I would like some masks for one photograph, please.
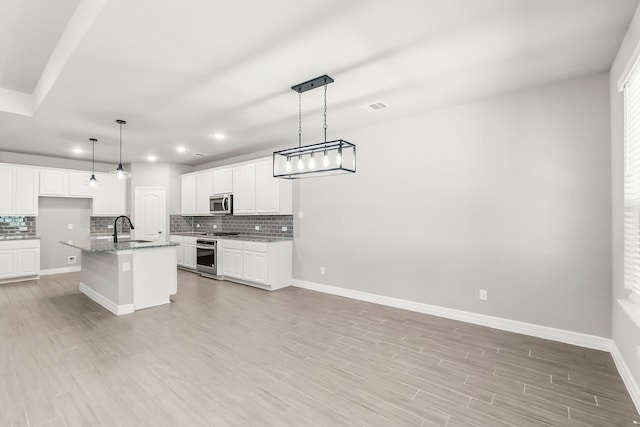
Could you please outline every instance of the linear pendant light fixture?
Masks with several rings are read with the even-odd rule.
[[[120,125],[120,160],[118,165],[116,169],[110,172],[115,175],[120,179],[124,179],[129,178],[131,174],[123,168],[122,161],[122,126],[127,122],[119,119],[115,121]]]
[[[90,178],[88,181],[88,185],[92,187],[96,187],[100,184],[95,176],[95,144],[98,140],[95,138],[91,138],[89,139],[92,143],[92,173]]]
[[[294,179],[323,176],[356,172],[356,145],[340,139],[327,142],[327,85],[335,81],[327,74],[308,81],[292,86],[292,90],[298,92],[299,104],[299,114],[298,147],[273,152],[273,176],[279,178]],[[302,110],[301,105],[302,93],[318,87],[324,87],[324,142],[315,144],[302,146]]]

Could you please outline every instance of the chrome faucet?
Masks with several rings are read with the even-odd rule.
[[[114,227],[113,242],[116,243],[118,242],[117,233],[117,223],[120,218],[125,218],[128,222],[131,230],[134,230],[135,228],[132,223],[128,216],[124,216],[126,215],[121,215],[116,218],[114,222]]]

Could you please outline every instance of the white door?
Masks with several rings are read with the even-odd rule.
[[[136,239],[154,241],[168,239],[165,227],[166,208],[165,191],[165,187],[135,187],[135,213],[134,222]]]

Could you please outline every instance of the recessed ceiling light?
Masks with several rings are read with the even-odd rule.
[[[147,157],[148,161],[152,162],[156,161],[156,156],[152,155],[150,155]]]
[[[195,152],[197,153],[193,153],[193,156],[198,157],[203,157],[206,155],[203,153]]]
[[[183,153],[187,150],[186,149],[184,146],[180,146],[176,148],[177,151],[181,153]]]
[[[213,134],[213,137],[217,140],[222,140],[226,137],[225,136],[223,133],[217,132]]]
[[[81,154],[83,152],[82,149],[78,148],[75,148],[71,151],[73,151],[73,153],[77,154]]]

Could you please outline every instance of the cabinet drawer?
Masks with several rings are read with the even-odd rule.
[[[197,242],[197,237],[184,236],[184,243],[186,244],[195,245]]]
[[[243,243],[242,241],[234,240],[223,240],[223,248],[243,250]]]
[[[170,235],[170,242],[177,243],[183,243],[184,241],[184,236]]]
[[[248,241],[244,242],[244,250],[246,251],[261,252],[266,253],[267,251],[267,244],[263,242],[253,242]]]

